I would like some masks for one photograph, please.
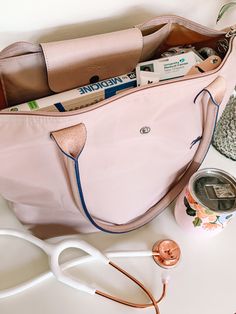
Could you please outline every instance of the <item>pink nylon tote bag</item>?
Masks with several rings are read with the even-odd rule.
[[[216,31],[176,16],[164,16],[152,20],[129,30],[67,41],[30,46],[30,53],[26,44],[5,48],[0,55],[1,77],[6,103],[15,104],[40,96],[41,97],[88,83],[90,78],[95,75],[102,79],[131,71],[138,62],[151,59],[155,50],[162,46],[171,46],[193,43],[199,46],[210,45],[214,46],[218,40],[228,38],[228,49],[219,67],[212,71],[134,88],[88,107],[69,112],[0,112],[0,192],[8,201],[18,218],[35,234],[41,237],[46,237],[77,232],[92,232],[98,230],[114,233],[127,232],[143,226],[159,214],[176,198],[188,181],[191,175],[198,169],[208,150],[217,119],[227,102],[235,84],[235,79],[232,72],[236,67],[236,43],[233,36],[226,36],[227,31]],[[121,39],[121,47],[98,47],[102,39],[106,44],[113,37],[113,44],[117,34]],[[69,57],[76,61],[76,66],[68,67]],[[72,54],[70,50],[73,44],[81,49]],[[61,49],[66,53],[56,54],[56,49]],[[91,50],[88,56],[87,44]],[[34,81],[30,85],[30,78]]]

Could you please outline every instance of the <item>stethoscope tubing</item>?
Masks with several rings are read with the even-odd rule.
[[[18,294],[27,290],[41,283],[54,276],[53,272],[49,270],[41,274],[34,278],[16,286],[12,288],[5,289],[0,291],[0,299],[6,298]],[[13,236],[27,241],[35,245],[41,249],[50,256],[51,251],[55,245],[41,240],[29,234],[24,233],[14,230],[0,229],[0,235],[4,235]],[[108,259],[112,258],[145,257],[149,257],[153,256],[153,252],[149,250],[145,251],[111,251],[101,254]],[[78,266],[82,264],[89,263],[98,259],[97,256],[87,255],[81,257],[75,258],[60,265],[62,271]]]

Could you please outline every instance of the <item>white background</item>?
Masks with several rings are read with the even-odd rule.
[[[217,14],[224,1],[210,0],[201,0],[197,1],[189,0],[123,0],[115,1],[109,0],[92,1],[70,0],[65,1],[57,0],[10,0],[4,1],[0,0],[0,49],[15,41],[43,42],[53,40],[59,40],[123,29],[127,28],[161,14],[177,14],[214,28],[221,28],[236,23],[236,11],[227,13],[222,22],[216,26],[215,22]],[[87,241],[103,250],[136,249],[150,249],[154,241],[167,237],[175,239],[182,247],[182,262],[173,273],[166,300],[160,305],[162,314],[232,314],[236,312],[235,283],[236,273],[235,269],[236,261],[235,243],[236,231],[236,219],[216,238],[203,241],[191,238],[180,229],[175,222],[171,208],[167,209],[164,213],[148,225],[137,231],[129,234],[109,237],[105,234],[90,235],[85,237]],[[47,313],[51,314],[126,313],[153,313],[153,309],[140,311],[127,308],[111,302],[102,300],[98,297],[91,298],[61,284],[53,278],[22,294],[0,301],[0,314],[38,314]],[[13,239],[0,238],[1,254],[0,277],[0,290],[26,280],[47,269],[48,265],[47,258],[42,252],[31,246]],[[129,284],[113,272],[104,272],[92,264],[86,273],[90,273],[95,278],[89,278],[91,282],[98,282],[100,287],[126,298],[137,301],[137,297],[142,301],[143,297],[137,288]],[[141,280],[158,296],[160,292],[161,285],[160,281],[161,269],[156,266],[151,259],[139,260],[121,260],[117,262]],[[7,227],[22,228],[1,198],[0,203],[0,227]],[[207,165],[225,169],[235,174],[235,164],[215,152],[208,157]],[[81,268],[76,275],[81,276]]]
[[[143,22],[158,15],[167,14],[173,14],[180,15],[195,21],[214,28],[221,28],[236,23],[236,10],[226,13],[223,21],[216,25],[215,21],[220,7],[228,1],[216,0],[148,0],[102,0],[98,1],[72,0],[42,0],[38,1],[32,0],[0,0],[0,50],[15,41],[45,42],[53,40],[59,40],[124,29]]]

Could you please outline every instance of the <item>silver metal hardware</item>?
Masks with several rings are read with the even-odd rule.
[[[225,39],[221,39],[217,41],[217,49],[219,53],[225,54],[228,50],[229,46],[229,42],[228,39],[224,38]]]
[[[191,178],[189,184],[189,188],[190,192],[198,204],[216,213],[232,213],[236,211],[236,179],[226,172],[222,170],[214,168],[205,168],[207,169],[202,169],[195,173]]]
[[[140,131],[141,134],[146,134],[150,132],[151,130],[151,128],[147,126],[145,126],[141,128]]]
[[[232,37],[236,35],[236,27],[230,27],[230,30],[226,33],[225,37],[228,38]]]

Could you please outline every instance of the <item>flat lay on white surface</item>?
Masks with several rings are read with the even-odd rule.
[[[184,314],[232,314],[236,313],[236,289],[235,285],[236,271],[236,254],[234,241],[236,234],[236,218],[234,217],[227,227],[219,234],[210,238],[201,238],[185,232],[177,224],[174,217],[172,205],[149,224],[131,233],[118,235],[112,235],[101,232],[87,235],[78,235],[78,239],[84,240],[103,252],[112,251],[122,251],[151,250],[153,245],[156,241],[168,238],[177,242],[180,246],[182,253],[181,260],[176,268],[167,271],[171,278],[167,288],[167,295],[159,305],[161,314],[179,313]],[[0,313],[9,314],[23,313],[28,314],[54,313],[60,314],[64,313],[71,314],[77,313],[84,314],[95,312],[100,313],[154,313],[154,309],[134,309],[105,299],[97,295],[89,295],[59,282],[52,276],[33,287],[16,295],[0,299]],[[49,270],[47,255],[37,247],[23,240],[1,235],[0,240],[1,257],[0,262],[0,290],[11,288],[35,277]],[[150,303],[145,295],[138,287],[112,268],[97,261],[92,261],[67,270],[73,277],[91,286],[136,303]],[[110,259],[141,281],[152,293],[158,300],[162,291],[161,277],[165,271],[154,262],[152,257],[119,257]],[[236,176],[236,163],[219,154],[215,149],[211,148],[201,168],[212,167],[222,169]],[[12,228],[22,231],[26,231],[9,209],[5,201],[1,198],[0,209],[0,228]],[[76,249],[71,249],[62,254],[62,261],[66,261],[81,255]],[[49,240],[55,243],[58,239]]]
[[[163,278],[169,278],[166,295],[158,306],[161,314],[236,314],[236,252],[235,248],[236,228],[236,214],[223,231],[212,237],[201,237],[197,234],[189,234],[177,224],[174,214],[175,201],[150,223],[139,229],[125,234],[110,234],[102,232],[90,234],[78,234],[71,237],[49,239],[45,242],[35,239],[18,220],[4,199],[0,197],[0,314],[82,314],[93,313],[100,314],[109,313],[116,314],[155,313],[154,307],[139,309],[132,308],[114,302],[93,293],[97,289],[133,303],[150,304],[150,300],[137,285],[107,264],[106,257],[139,280],[158,300],[161,296],[163,287]],[[227,1],[221,0],[199,1],[179,0],[171,1],[145,0],[115,1],[102,0],[98,3],[75,0],[68,2],[51,0],[36,2],[28,0],[15,1],[9,0],[1,4],[0,35],[0,50],[16,41],[25,41],[36,43],[65,40],[127,29],[161,15],[176,14],[214,29],[221,30],[235,23],[236,9],[228,11],[216,25],[216,18],[220,8]],[[173,239],[181,248],[181,257],[179,263],[172,269],[166,270],[157,265],[151,255],[153,245],[162,239]],[[200,169],[212,167],[224,170],[236,177],[236,162],[225,157],[211,147]],[[79,246],[99,256],[99,252],[93,251],[93,247],[102,252],[102,256],[96,260],[79,249],[66,249],[60,257],[60,266],[56,259],[60,253],[57,245],[65,238],[64,247],[68,244],[76,246],[76,240]],[[3,229],[13,229],[16,237],[4,235]],[[75,266],[67,269],[64,265],[71,265],[73,261]],[[21,184],[22,189],[29,195],[29,191]],[[18,191],[10,184],[11,192]],[[169,150],[175,159],[173,147]],[[67,276],[71,276],[75,281],[70,281]],[[18,238],[23,235],[27,240]],[[49,204],[56,204],[49,199]],[[8,133],[2,129],[2,134]],[[15,169],[19,169],[16,162]],[[13,171],[13,178],[17,177]],[[184,128],[188,130],[187,123]]]

